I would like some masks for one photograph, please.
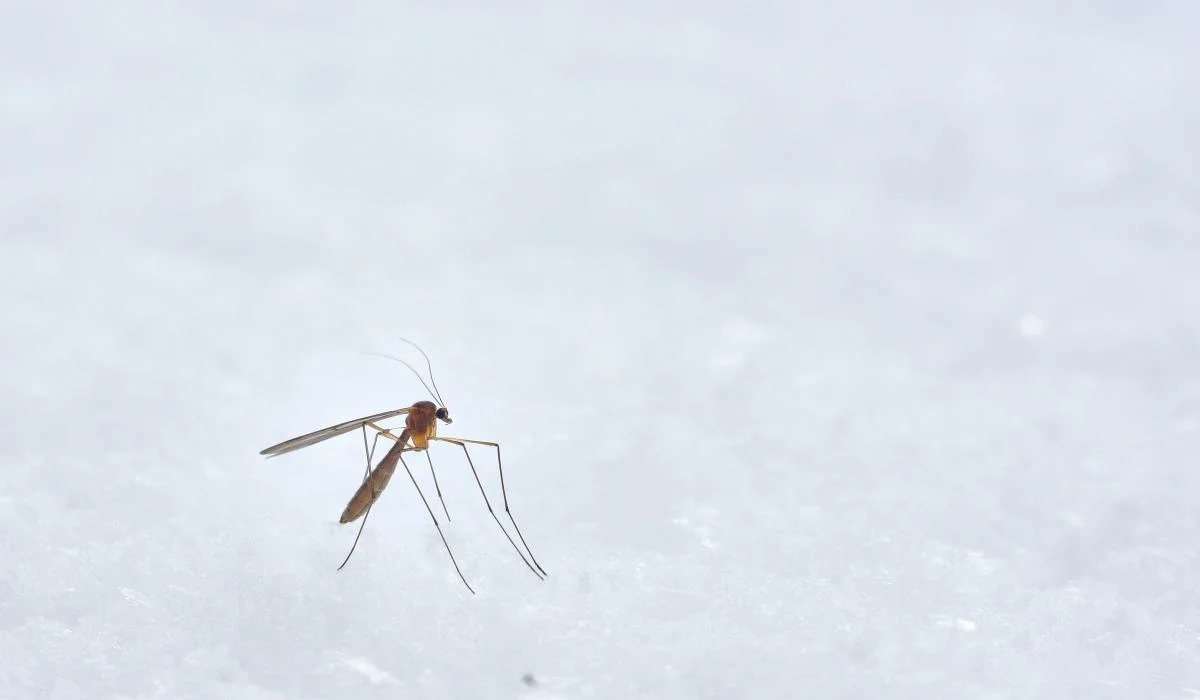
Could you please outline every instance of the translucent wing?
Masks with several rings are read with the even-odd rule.
[[[369,422],[373,422],[409,413],[412,407],[405,407],[344,422],[284,441],[276,445],[264,449],[259,453],[269,457],[276,456],[297,450],[343,434],[359,428]]]

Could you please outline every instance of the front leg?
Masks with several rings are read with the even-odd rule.
[[[377,432],[377,437],[381,436],[399,442],[408,442],[410,437],[406,429],[398,435],[390,430],[382,427],[373,422],[368,422],[364,424]],[[413,445],[406,445],[402,451],[419,451],[422,449]]]

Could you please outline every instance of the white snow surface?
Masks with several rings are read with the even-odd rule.
[[[15,0],[0,11],[0,696],[3,700],[433,698],[1185,699],[1200,695],[1200,51],[1195,1],[635,2],[123,2]],[[493,523],[457,447],[436,444],[431,453],[451,517],[444,530],[477,596],[458,582],[425,509],[401,471],[372,512],[354,559],[336,572],[355,532],[336,520],[363,473],[358,432],[268,461],[258,450],[308,430],[428,398],[409,371],[368,351],[422,360],[400,337],[422,344],[455,421],[441,433],[501,442],[512,511],[549,578],[534,578]],[[493,459],[472,449],[492,499],[500,500]],[[440,515],[424,458],[408,460]]]

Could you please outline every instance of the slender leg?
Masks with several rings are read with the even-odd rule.
[[[461,580],[473,595],[475,592],[463,575],[435,516],[417,481],[401,455],[398,454],[399,460],[403,465],[428,512],[441,538],[452,563]]]
[[[531,561],[543,575],[549,575],[537,561],[524,538],[510,510],[505,487],[499,443],[461,438],[435,437],[430,439],[447,442],[466,443],[495,447],[497,454],[497,461],[505,512],[513,526]]]
[[[379,435],[378,432],[368,449],[366,440],[366,426],[364,425],[362,430],[366,460],[366,472],[364,476],[364,484],[369,476],[374,451]],[[365,512],[361,523],[355,538],[349,551],[344,560],[337,570],[340,571],[346,564],[353,553],[360,538],[371,508],[373,502]]]
[[[349,559],[354,552],[370,512],[370,505],[362,518],[358,531],[350,549],[342,563],[341,563],[337,569],[339,572],[347,564]]]
[[[373,455],[381,433],[376,433],[372,441],[369,449],[366,449],[366,426],[364,425],[362,430],[364,441],[364,446],[366,450],[366,459],[364,475],[364,483],[368,477],[369,477]]]
[[[440,489],[434,468],[428,450],[424,450],[428,461],[436,492],[444,511],[448,524],[450,521],[450,517],[444,501],[443,495]]]
[[[388,438],[394,441],[399,441],[402,436],[391,432],[390,430],[382,427],[372,422],[368,422],[364,424],[364,428],[369,427],[376,431],[379,436]]]
[[[437,477],[428,451],[426,450],[426,454],[436,491],[446,516],[447,522],[451,520],[447,510]],[[381,427],[373,423],[365,423],[364,428],[368,426],[377,431],[376,438],[383,436],[395,440],[400,440],[402,436],[396,436],[388,430]],[[419,451],[417,447],[408,446],[403,451]]]
[[[446,438],[441,441],[460,446],[463,450],[489,513],[519,556],[532,573],[540,579],[544,578],[543,573],[539,573],[538,569],[532,565],[512,538],[495,513],[467,448],[464,443],[453,438]]]
[[[412,445],[406,445],[395,453],[400,462],[404,467],[435,526],[451,561],[460,579],[471,593],[475,594],[474,590],[466,580],[456,560],[440,526],[430,506],[413,474],[402,457],[403,452],[417,450]],[[364,426],[364,448],[366,444],[365,427],[369,426],[377,433],[376,438],[382,436],[399,442],[403,439],[407,442],[407,436],[398,436],[388,430],[367,422]],[[373,504],[373,500],[363,515],[363,526]],[[372,450],[368,450],[368,466],[370,459]],[[360,534],[362,528],[360,524]]]

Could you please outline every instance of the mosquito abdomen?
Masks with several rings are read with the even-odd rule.
[[[345,524],[356,520],[363,515],[385,489],[395,471],[400,455],[408,441],[410,431],[404,430],[400,437],[351,498],[340,518],[340,523]]]
[[[340,517],[340,522],[344,524],[357,520],[378,497],[386,487],[396,468],[396,464],[393,460],[391,463],[382,463],[372,472],[368,478],[357,490]]]

